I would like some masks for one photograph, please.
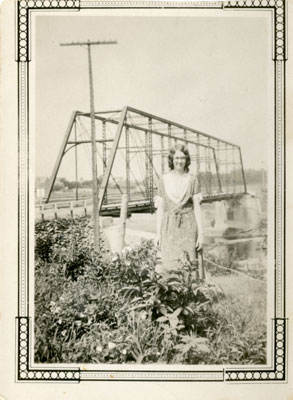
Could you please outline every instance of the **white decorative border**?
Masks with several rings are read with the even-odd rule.
[[[17,381],[33,381],[38,380],[47,381],[66,380],[78,382],[82,380],[130,380],[215,381],[286,381],[286,338],[285,297],[284,234],[284,140],[285,131],[284,127],[285,103],[284,89],[286,50],[286,0],[264,0],[200,1],[185,2],[143,1],[114,1],[52,0],[21,0],[16,2],[17,16],[17,46],[16,50],[18,66],[19,132],[19,288],[19,302],[17,321]],[[147,371],[82,371],[78,368],[61,369],[57,368],[31,368],[29,364],[29,335],[28,266],[28,244],[29,240],[28,229],[29,199],[28,175],[29,161],[28,143],[29,137],[28,114],[28,92],[27,88],[29,73],[29,52],[30,40],[29,23],[30,13],[35,10],[76,10],[89,8],[191,8],[256,9],[273,11],[274,19],[274,53],[273,57],[275,64],[275,118],[276,184],[275,199],[276,197],[275,239],[276,245],[275,308],[274,333],[275,331],[273,365],[271,369],[261,370],[237,370],[230,368],[225,371]]]
[[[284,137],[285,133],[284,128],[284,62],[280,61],[276,61],[275,65],[276,87],[276,91],[275,95],[276,101],[276,124],[275,128],[276,132],[276,141],[275,145],[276,151],[276,239],[276,289],[276,317],[285,317],[285,312],[284,307],[285,303],[284,294],[285,287],[284,264],[284,210],[283,206],[284,192]]]

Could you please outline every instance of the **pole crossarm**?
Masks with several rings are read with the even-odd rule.
[[[78,42],[64,43],[60,43],[60,46],[76,46],[93,45],[107,45],[116,44],[119,42],[111,40],[113,41],[94,41]]]

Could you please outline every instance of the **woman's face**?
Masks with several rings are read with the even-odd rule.
[[[175,154],[173,159],[174,169],[181,172],[182,171],[184,171],[184,169],[186,162],[186,157],[184,153],[182,151],[176,150]]]

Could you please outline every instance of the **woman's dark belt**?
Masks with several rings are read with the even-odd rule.
[[[169,221],[169,217],[172,215],[176,216],[175,217],[177,227],[180,228],[180,227],[182,223],[183,215],[193,212],[193,208],[189,207],[185,207],[187,208],[183,208],[171,210],[164,213],[165,214],[167,215],[166,226],[166,232],[168,229]]]

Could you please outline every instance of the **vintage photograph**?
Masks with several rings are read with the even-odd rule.
[[[135,11],[100,10],[90,15],[79,13],[43,13],[34,17],[32,31],[30,101],[32,131],[30,160],[33,170],[31,197],[34,211],[33,270],[34,281],[33,328],[33,356],[35,364],[95,364],[185,366],[264,366],[269,363],[272,310],[269,306],[269,294],[273,295],[274,251],[274,63],[272,59],[271,17],[265,13],[251,11],[245,15],[217,10],[210,14],[204,10],[182,10],[143,10]]]

